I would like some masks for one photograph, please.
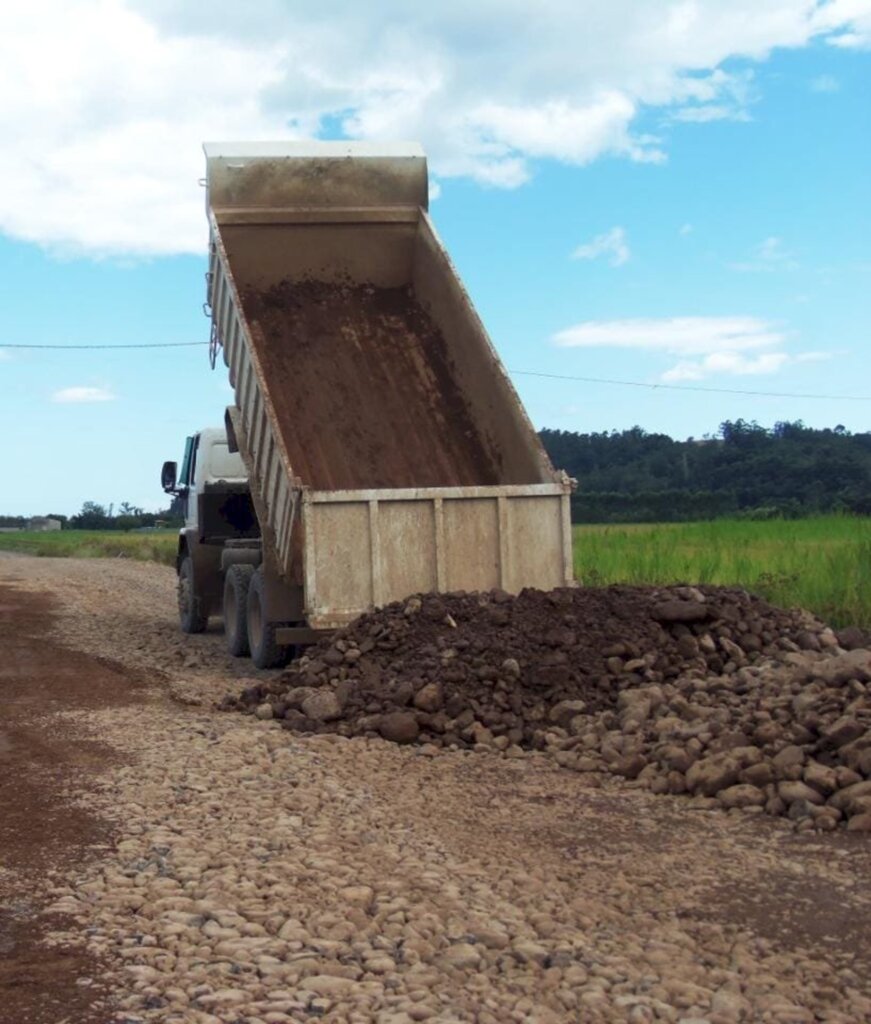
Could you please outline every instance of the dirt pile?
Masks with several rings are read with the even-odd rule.
[[[515,598],[502,592],[417,596],[366,615],[312,649],[280,677],[226,698],[222,706],[281,720],[286,729],[382,737],[392,741],[499,750],[518,757],[528,749],[548,750],[567,768],[615,773],[658,792],[685,793],[727,807],[753,807],[828,829],[849,818],[852,829],[871,828],[871,654],[866,650],[843,651],[834,633],[807,613],[779,610],[739,589],[704,587],[647,588],[614,587],[597,589],[526,590]]]

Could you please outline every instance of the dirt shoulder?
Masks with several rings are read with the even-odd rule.
[[[60,920],[44,913],[54,880],[82,870],[111,847],[112,825],[77,802],[117,755],[112,748],[86,736],[58,728],[58,713],[109,706],[131,708],[138,703],[138,682],[130,672],[98,662],[92,657],[64,648],[47,639],[58,603],[48,595],[23,592],[0,577],[0,695],[3,711],[0,729],[0,1006],[9,1021],[53,1022],[65,1017],[84,1023],[106,1019],[99,998],[105,994],[101,963],[80,944],[47,946],[46,940]]]
[[[871,856],[866,835],[797,835],[782,823],[738,813],[692,811],[687,802],[563,770],[542,753],[513,759],[496,754],[401,747],[376,739],[292,735],[275,723],[214,711],[212,704],[249,670],[225,657],[218,633],[182,640],[174,631],[173,574],[157,566],[12,558],[0,559],[0,583],[14,587],[13,604],[31,602],[30,594],[55,594],[58,613],[33,603],[51,630],[51,642],[94,660],[116,680],[95,686],[91,704],[52,693],[45,720],[63,724],[65,736],[100,737],[86,813],[114,823],[111,846],[68,861],[54,891],[56,911],[67,915],[54,940],[86,938],[90,963],[103,962],[117,1010],[125,1020],[216,1024],[234,1021],[436,1022],[705,1021],[851,1022],[870,1018]],[[59,779],[80,784],[82,771],[70,762]],[[142,679],[157,684],[162,697],[142,699]],[[79,846],[102,842],[99,829]]]

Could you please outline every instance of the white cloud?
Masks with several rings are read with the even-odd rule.
[[[794,356],[795,362],[814,362],[825,361],[831,359],[835,353],[823,351],[806,351],[808,352],[799,353]]]
[[[597,236],[590,241],[577,247],[572,254],[573,259],[593,260],[601,256],[606,256],[610,265],[616,267],[625,264],[630,258],[630,250],[625,229],[619,226],[615,226],[608,231]]]
[[[750,121],[751,117],[746,111],[722,105],[711,104],[713,105],[683,108],[674,112],[672,116],[673,120],[694,123],[704,123],[721,120],[744,121]]]
[[[664,352],[669,354],[690,355],[712,354],[724,351],[736,352],[779,345],[785,340],[786,334],[772,323],[753,317],[726,317],[637,318],[608,321],[587,321],[558,332],[553,339],[559,347],[606,347]]]
[[[64,251],[115,256],[203,251],[205,227],[200,189],[202,140],[306,137],[340,132],[368,139],[419,138],[427,149],[438,177],[464,176],[493,187],[516,188],[533,176],[536,160],[554,160],[581,166],[606,155],[648,163],[666,159],[667,141],[638,133],[638,116],[652,109],[663,112],[663,123],[745,117],[756,90],[751,69],[722,70],[725,61],[763,61],[774,48],[800,48],[819,37],[846,48],[871,40],[869,0],[649,0],[540,0],[534,12],[519,0],[443,0],[436,6],[384,0],[374,5],[340,0],[314,5],[304,0],[259,0],[255,16],[237,0],[214,0],[205,19],[200,5],[158,0],[32,0],[6,10],[0,40],[0,118],[5,150],[0,172],[0,232]]]
[[[760,259],[770,262],[780,262],[784,257],[782,240],[774,236],[769,236],[760,243],[757,248],[757,254]]]
[[[119,0],[85,0],[76,4],[38,0],[6,13],[0,44],[0,120],[5,141],[3,166],[0,172],[0,231],[73,254],[202,252],[205,239],[202,193],[196,182],[204,174],[200,144],[206,136],[289,135],[283,117],[264,117],[257,94],[276,80],[278,55],[267,44],[251,50],[216,39],[165,35]]]
[[[74,386],[61,389],[53,393],[51,397],[53,402],[60,403],[83,403],[104,402],[113,400],[117,397],[106,388],[89,386]]]
[[[837,79],[830,75],[825,74],[813,78],[810,82],[810,87],[811,91],[819,93],[833,93],[839,91],[840,85]]]
[[[441,185],[437,180],[430,178],[428,185],[428,197],[430,201],[434,201],[441,197],[442,189]]]
[[[724,351],[710,354],[700,361],[682,361],[662,374],[660,379],[665,382],[700,380],[717,373],[735,375],[758,375],[774,373],[791,360],[786,352],[772,352],[749,357],[739,352]]]
[[[641,318],[607,321],[587,321],[559,332],[551,339],[559,347],[604,348],[639,351],[680,357],[678,362],[658,375],[663,382],[703,380],[714,375],[749,376],[772,374],[789,365],[822,361],[832,357],[832,353],[823,351],[788,352],[784,349],[789,336],[784,329],[773,323],[756,317],[733,316],[729,317],[695,317]]]
[[[730,263],[729,267],[734,270],[745,272],[771,272],[781,270],[796,270],[799,265],[791,253],[785,248],[781,239],[775,236],[769,236],[755,247],[749,260]]]
[[[833,46],[850,49],[864,49],[871,48],[871,2],[867,0],[831,0],[831,2],[821,5],[814,13],[815,28],[829,34],[827,40]]]
[[[772,374],[793,362],[805,362],[827,357],[825,353],[810,352],[793,355],[783,350],[789,335],[782,328],[772,322],[753,317],[716,317],[639,318],[609,321],[587,321],[561,331],[553,339],[558,346],[590,348],[595,347],[640,351],[681,357],[678,362],[659,375],[663,382],[701,380],[716,374],[738,376]]]
[[[832,36],[829,41],[831,45],[846,49],[867,49],[871,44],[871,29],[866,26],[861,32],[845,32]]]
[[[472,110],[467,118],[469,127],[481,138],[497,141],[505,153],[523,153],[523,159],[518,166],[518,184],[529,174],[525,169],[527,158],[550,158],[577,165],[584,165],[605,154],[622,155],[639,162],[663,162],[665,153],[648,137],[632,137],[630,125],[637,112],[637,104],[624,93],[610,90],[581,104],[553,101],[537,105],[486,103]]]
[[[671,120],[680,122],[701,123],[724,120],[737,121],[751,121],[747,108],[759,97],[754,82],[753,70],[729,73],[717,68],[707,79],[689,79],[687,83],[694,87],[687,89],[687,99],[691,101],[690,105],[679,107],[672,112]]]

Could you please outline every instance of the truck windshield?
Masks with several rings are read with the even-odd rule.
[[[190,479],[191,467],[194,446],[196,438],[195,436],[190,436],[186,438],[184,454],[180,473],[178,478],[180,486],[190,486]]]

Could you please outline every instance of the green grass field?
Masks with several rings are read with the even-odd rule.
[[[577,578],[590,586],[621,582],[637,584],[695,583],[738,584],[780,606],[807,608],[834,626],[857,625],[871,628],[871,518],[829,516],[790,521],[723,520],[697,523],[574,527],[574,564]]]
[[[10,533],[0,533],[0,549],[41,556],[58,557],[122,557],[145,561],[154,561],[164,564],[174,564],[178,540],[178,530],[157,530],[144,533],[107,531],[64,530],[48,532],[35,532],[25,531]]]
[[[589,586],[620,582],[639,584],[695,583],[738,584],[784,607],[806,607],[834,626],[857,625],[871,628],[871,518],[831,516],[791,521],[724,520],[687,524],[580,526],[574,527],[574,558],[576,577]],[[68,530],[50,533],[0,533],[0,549],[46,556],[119,557],[173,564],[177,541],[176,530],[130,533]]]

